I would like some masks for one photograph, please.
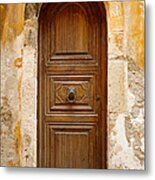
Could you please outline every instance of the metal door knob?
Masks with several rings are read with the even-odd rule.
[[[67,97],[67,101],[70,103],[74,103],[75,101],[75,96],[76,92],[74,87],[69,87],[68,90]]]

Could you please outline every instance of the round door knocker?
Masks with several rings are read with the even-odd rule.
[[[75,99],[76,91],[74,87],[69,87],[68,90],[67,97],[67,101],[70,103],[74,103],[75,101]]]

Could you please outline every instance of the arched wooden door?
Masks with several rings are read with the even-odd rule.
[[[39,22],[39,59],[38,80],[39,84],[38,91],[38,117],[39,121],[38,126],[38,167],[44,167],[73,168],[106,168],[106,124],[107,92],[107,59],[106,55],[107,51],[106,22],[106,16],[103,2],[97,3],[83,2],[81,3],[57,3],[43,4],[40,15]]]

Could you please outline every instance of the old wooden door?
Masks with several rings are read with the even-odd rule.
[[[73,168],[106,168],[106,110],[107,104],[106,100],[107,96],[106,87],[106,76],[107,72],[106,61],[106,17],[103,3],[88,3],[82,2],[84,3],[60,3],[44,4],[41,9],[39,21],[39,67],[38,71],[39,83],[38,102],[39,100],[38,111],[38,117],[39,121],[38,128],[38,167],[44,167]]]

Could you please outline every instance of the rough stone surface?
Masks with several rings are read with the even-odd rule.
[[[119,59],[119,57],[123,57],[124,53],[123,43],[124,39],[124,34],[121,32],[109,32],[108,35],[109,48],[108,49],[109,59]]]
[[[109,113],[111,112],[116,113],[114,112],[120,113],[118,112],[123,112],[127,111],[127,74],[127,62],[124,60],[110,60],[108,64],[108,109]]]
[[[20,166],[21,154],[20,155],[21,145],[21,118],[22,114],[21,103],[21,97],[22,65],[21,67],[22,59],[23,37],[23,33],[18,36],[14,42],[10,43],[6,43],[5,47],[4,49],[2,44],[1,47],[1,164],[4,166]]]
[[[26,20],[34,18],[38,16],[39,4],[37,3],[27,3],[25,9],[25,20]]]
[[[37,94],[37,58],[38,60],[37,51],[38,51],[37,46],[37,32],[38,22],[37,18],[32,18],[31,20],[27,20],[25,21],[24,30],[24,42],[23,63],[23,73],[22,94],[22,99],[23,101],[22,106],[23,112],[23,116],[21,124],[22,132],[22,146],[21,150],[22,158],[21,166],[26,167],[35,167],[37,162],[36,156],[37,128],[37,100],[36,102]]]
[[[144,169],[144,84],[144,1],[116,2],[104,2],[107,11],[108,37],[108,114],[107,118],[108,130],[108,149],[107,153],[108,159],[108,169]],[[1,166],[7,166],[37,167],[37,76],[38,54],[38,22],[39,12],[42,4],[33,4],[20,4],[0,5],[1,20],[0,25],[1,61],[1,146]],[[139,21],[139,26],[136,25]]]

